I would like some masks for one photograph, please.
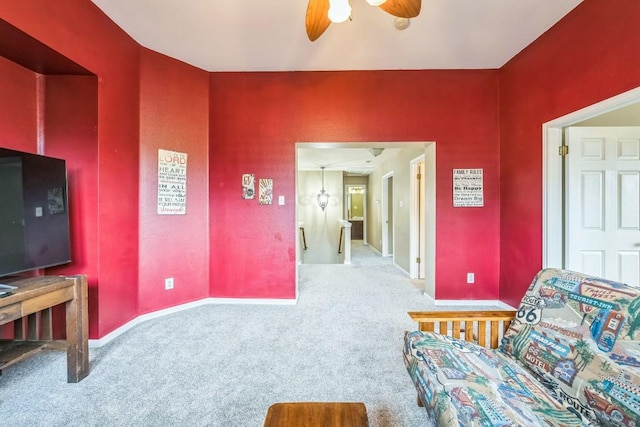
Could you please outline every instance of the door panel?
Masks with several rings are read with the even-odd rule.
[[[640,127],[573,127],[567,129],[566,140],[569,150],[566,162],[566,268],[628,283],[635,286],[640,285]]]
[[[388,182],[387,215],[387,256],[392,256],[394,252],[394,223],[393,225],[394,217],[394,193],[393,176],[388,177]]]
[[[418,164],[419,180],[419,209],[418,213],[419,217],[419,252],[418,256],[420,260],[418,272],[418,278],[422,280],[425,276],[425,263],[426,259],[425,255],[426,249],[425,234],[425,210],[426,200],[425,193],[426,195],[425,175],[424,171],[425,165],[425,161],[423,160]]]

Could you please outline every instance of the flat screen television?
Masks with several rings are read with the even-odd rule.
[[[60,159],[13,150],[0,148],[0,277],[37,269],[59,265],[71,262],[66,162]]]

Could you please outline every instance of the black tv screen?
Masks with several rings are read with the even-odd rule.
[[[59,265],[70,262],[70,243],[66,164],[64,160],[55,158],[0,148],[0,277],[31,270]]]

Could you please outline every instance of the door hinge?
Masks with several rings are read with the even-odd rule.
[[[561,156],[565,156],[568,155],[569,151],[569,147],[566,145],[563,145],[559,146],[559,153],[557,153]]]
[[[421,173],[419,173],[416,175],[416,179],[419,180],[421,179]]]
[[[422,259],[418,257],[417,259],[416,257],[416,263],[419,264],[420,264],[421,260]]]

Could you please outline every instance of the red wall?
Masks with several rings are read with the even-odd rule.
[[[636,0],[585,0],[578,8],[499,71],[399,71],[252,73],[207,73],[141,48],[87,0],[67,0],[63,8],[50,1],[24,0],[20,2],[0,2],[0,17],[97,75],[82,81],[46,77],[47,115],[53,124],[46,135],[45,152],[69,159],[74,190],[74,239],[79,239],[76,260],[65,272],[87,271],[92,286],[91,338],[102,337],[140,314],[204,297],[287,298],[295,297],[295,143],[319,141],[350,142],[436,141],[437,210],[436,275],[438,299],[503,299],[517,302],[541,262],[541,125],[546,121],[640,85],[640,32],[636,31],[640,5]],[[36,151],[36,74],[0,59],[0,101],[2,146]],[[155,215],[157,148],[178,150],[189,154],[187,216],[163,217]],[[452,168],[484,168],[485,208],[452,208]],[[274,196],[286,196],[286,205],[262,205],[240,199],[240,179],[243,172],[274,180]],[[78,112],[90,96],[95,102],[70,122],[82,128],[69,135],[57,100],[73,93],[68,109]],[[164,292],[163,278],[175,277],[176,289]],[[465,280],[466,271],[476,272],[476,285],[468,286]],[[91,130],[89,123],[95,119],[98,127]]]
[[[98,88],[97,78],[89,76],[45,76],[44,81],[44,155],[66,159],[68,183],[71,248],[72,264],[45,270],[47,274],[86,274],[88,278],[89,293],[90,335],[96,336],[99,322],[98,311],[98,278],[99,266],[98,247],[92,243],[98,241],[98,195],[95,190],[98,186],[97,102]],[[56,329],[64,333],[64,315],[56,316],[59,325]]]
[[[36,81],[37,77],[35,73],[0,56],[0,145],[5,148],[31,152],[37,152],[37,118],[36,114],[37,110]]]
[[[499,150],[498,71],[374,71],[352,72],[221,73],[211,74],[210,136],[211,295],[217,297],[295,298],[295,142],[353,142],[436,141],[437,171],[437,262],[436,271],[437,297],[445,299],[492,299],[498,297],[499,249]],[[484,168],[485,200],[484,208],[452,208],[452,168]],[[247,201],[239,198],[242,173],[254,173],[256,178],[273,178],[274,196],[285,195],[286,205],[258,205],[257,200]],[[476,272],[476,283],[473,287],[466,284],[466,271]]]
[[[519,301],[535,273],[542,267],[542,127],[543,123],[634,88],[640,86],[640,32],[637,27],[640,20],[640,3],[636,0],[618,0],[614,1],[586,0],[561,21],[502,68],[500,72],[501,164],[501,279],[500,298],[513,304]]]
[[[208,125],[209,73],[146,49],[142,49],[141,63],[140,112],[140,211],[139,300],[139,312],[144,313],[190,301],[205,298],[209,296],[208,199]],[[158,148],[187,153],[187,215],[157,215],[157,204]],[[173,290],[164,291],[164,278],[174,277],[175,286]]]
[[[138,158],[139,53],[139,46],[90,2],[83,0],[67,0],[62,8],[58,3],[33,0],[25,0],[18,2],[0,2],[0,17],[11,24],[94,73],[98,76],[97,116],[98,120],[96,153],[99,178],[95,187],[91,189],[97,198],[97,205],[87,206],[84,199],[79,214],[88,227],[98,229],[93,241],[86,235],[84,245],[93,245],[97,258],[96,276],[88,278],[96,286],[91,297],[95,304],[91,308],[91,339],[102,336],[137,316],[138,268]],[[66,147],[56,147],[57,153],[73,157],[76,147],[70,141]],[[96,166],[95,162],[84,163],[79,154],[75,167],[87,170]]]

